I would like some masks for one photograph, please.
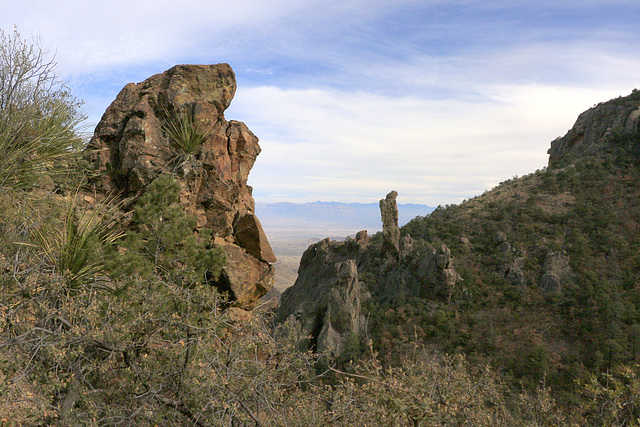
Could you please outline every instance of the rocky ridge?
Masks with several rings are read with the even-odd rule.
[[[164,174],[174,174],[181,187],[180,202],[188,212],[197,218],[197,229],[208,228],[214,231],[216,237],[213,245],[221,248],[227,254],[227,262],[217,286],[227,291],[239,307],[252,308],[260,297],[272,289],[274,272],[271,263],[277,261],[256,215],[251,187],[246,183],[249,173],[260,151],[258,139],[242,122],[225,120],[224,114],[236,91],[235,75],[228,64],[212,65],[177,65],[140,83],[131,83],[125,86],[103,115],[88,146],[87,154],[96,172],[94,183],[96,190],[103,193],[114,193],[134,200],[141,195],[153,180]],[[200,142],[191,148],[184,146],[181,139],[199,138]],[[172,125],[184,134],[177,137],[171,131]]]
[[[597,156],[610,147],[610,140],[614,137],[623,134],[629,135],[636,134],[640,129],[640,91],[635,89],[628,97],[621,97],[599,104],[580,114],[572,128],[563,136],[551,142],[551,146],[548,152],[550,166],[557,166],[568,163],[582,157],[589,156]]]
[[[445,244],[436,249],[414,248],[411,236],[406,235],[401,239],[398,224],[397,191],[391,191],[380,203],[383,231],[370,238],[365,229],[357,233],[355,239],[349,238],[343,241],[335,241],[328,238],[310,246],[302,257],[295,284],[283,293],[277,312],[280,323],[289,320],[294,324],[299,347],[304,350],[312,349],[337,356],[343,353],[348,342],[365,336],[367,325],[361,303],[370,298],[381,300],[400,300],[409,296],[424,297],[449,298],[460,278],[453,267],[453,257]]]

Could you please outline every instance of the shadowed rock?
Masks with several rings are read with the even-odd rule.
[[[336,356],[342,353],[350,336],[358,337],[365,329],[365,317],[361,314],[360,289],[357,266],[354,260],[349,260],[342,263],[337,264],[337,281],[329,291],[326,311],[324,316],[322,328],[318,336],[318,352],[322,353],[326,352]]]
[[[368,241],[365,233],[359,233],[359,239],[339,242],[327,238],[309,247],[302,256],[297,280],[293,286],[283,292],[278,313],[279,321],[291,320],[295,324],[299,348],[304,350],[313,349],[329,350],[336,355],[341,351],[343,342],[351,332],[359,333],[358,329],[365,324],[360,321],[360,285],[357,274],[357,266],[366,252]]]
[[[235,239],[238,245],[244,248],[253,256],[257,259],[273,263],[277,261],[276,257],[271,247],[268,242],[266,235],[258,219],[254,214],[249,212],[239,218],[234,227],[235,231]]]

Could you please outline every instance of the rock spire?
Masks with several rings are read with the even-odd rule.
[[[385,199],[381,199],[379,203],[383,228],[383,244],[382,251],[383,255],[387,257],[398,258],[400,238],[400,231],[398,223],[399,214],[396,199],[398,195],[397,191],[392,191],[387,194]]]
[[[254,203],[251,187],[246,183],[249,173],[260,151],[257,138],[243,122],[225,120],[224,114],[236,91],[235,75],[228,64],[212,65],[177,65],[140,83],[126,85],[107,109],[97,127],[86,151],[97,173],[94,183],[98,191],[135,198],[143,194],[150,183],[162,174],[172,174],[181,186],[180,203],[186,210],[197,218],[197,228],[209,227],[217,237],[214,243],[226,252],[228,261],[222,274],[220,286],[228,291],[240,307],[251,308],[257,299],[271,288],[273,281],[273,269],[270,264],[276,260],[259,220],[254,216]],[[177,127],[178,135],[171,129]],[[196,143],[187,145],[195,139]]]

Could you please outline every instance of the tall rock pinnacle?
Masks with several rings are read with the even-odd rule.
[[[137,197],[144,193],[148,185],[161,174],[172,174],[181,186],[180,203],[191,214],[197,218],[197,228],[211,228],[217,237],[215,244],[227,252],[227,264],[222,277],[224,288],[233,293],[232,298],[242,307],[251,307],[259,297],[271,288],[273,280],[273,269],[270,263],[277,261],[260,223],[255,216],[252,189],[247,183],[249,173],[260,151],[257,138],[243,122],[225,120],[224,113],[236,91],[235,76],[229,64],[211,65],[178,65],[137,84],[131,83],[125,86],[105,112],[89,144],[87,152],[99,176],[95,183],[97,190],[119,194],[124,197]],[[182,142],[190,137],[196,137],[200,141],[191,148]],[[172,130],[172,126],[183,132],[179,138]]]
[[[398,195],[397,191],[392,191],[386,195],[386,199],[381,199],[379,203],[381,213],[381,217],[383,225],[383,244],[382,251],[385,256],[390,257],[397,258],[399,253],[400,231],[398,224],[398,217],[399,217],[396,199]]]

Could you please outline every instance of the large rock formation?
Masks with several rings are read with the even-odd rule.
[[[326,310],[322,328],[318,336],[318,352],[327,353],[337,356],[341,354],[352,337],[357,338],[366,331],[366,320],[361,311],[361,292],[356,263],[353,259],[337,264],[337,281],[329,290]]]
[[[299,347],[304,350],[310,349],[327,350],[337,354],[341,351],[343,343],[352,332],[358,334],[365,323],[361,318],[360,307],[361,292],[357,266],[363,259],[369,240],[365,233],[360,232],[357,240],[348,239],[340,243],[327,238],[309,247],[302,257],[296,282],[282,294],[278,315],[281,322],[289,318],[296,323]]]
[[[260,223],[254,214],[254,200],[246,180],[260,150],[257,137],[242,122],[225,120],[224,113],[235,93],[236,85],[234,73],[227,63],[214,65],[178,65],[141,83],[126,85],[106,111],[96,129],[87,151],[99,177],[94,183],[99,191],[134,198],[143,194],[148,185],[160,175],[170,173],[176,176],[181,188],[180,201],[186,210],[197,217],[197,228],[208,227],[217,235],[216,244],[226,252],[229,261],[223,271],[220,286],[227,289],[239,305],[246,308],[252,307],[260,296],[271,288],[273,281],[273,269],[269,263],[275,262],[275,257]],[[201,142],[187,146],[194,138]]]
[[[551,142],[551,146],[548,151],[549,157],[549,165],[552,166],[566,163],[581,157],[598,155],[611,147],[609,143],[611,139],[621,135],[636,135],[640,130],[640,91],[634,90],[631,95],[614,99],[597,105],[579,115],[576,122],[566,135]]]

